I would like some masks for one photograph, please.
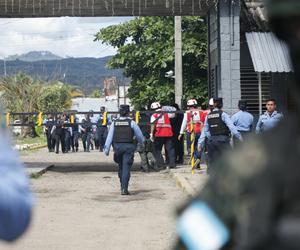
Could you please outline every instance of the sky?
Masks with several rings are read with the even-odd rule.
[[[94,42],[94,36],[101,28],[125,22],[131,19],[131,17],[62,17],[58,18],[8,18],[4,18],[0,19],[0,60],[10,55],[23,54],[32,51],[49,51],[61,57],[95,57],[97,58],[115,54],[116,50],[112,47],[101,43],[100,41]]]

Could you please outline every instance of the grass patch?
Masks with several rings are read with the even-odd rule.
[[[41,136],[33,138],[27,137],[28,138],[17,137],[13,138],[14,143],[17,144],[21,144],[19,145],[26,144],[46,144],[47,142],[46,137],[42,135]]]
[[[37,179],[41,177],[43,175],[40,173],[31,173],[29,177],[33,179]]]

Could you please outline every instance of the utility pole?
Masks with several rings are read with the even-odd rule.
[[[182,80],[182,35],[181,20],[181,16],[175,16],[175,102],[180,106],[178,107],[182,108],[182,97],[183,93]]]

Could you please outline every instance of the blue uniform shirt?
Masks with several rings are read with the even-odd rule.
[[[232,122],[228,114],[224,112],[222,112],[221,118],[222,120],[226,125],[229,129],[232,134],[236,137],[241,140],[242,138],[241,134],[240,133],[236,128]],[[206,116],[204,125],[204,129],[202,130],[201,135],[198,141],[198,146],[204,147],[205,138],[209,138],[211,136],[210,134],[208,121]],[[217,110],[219,109],[215,109],[213,111]]]
[[[258,122],[256,126],[256,133],[260,133],[273,128],[274,127],[283,119],[283,115],[282,114],[277,112],[278,111],[274,111],[271,115],[266,111],[265,113],[261,115]]]
[[[6,140],[0,130],[0,179],[0,239],[11,241],[17,238],[25,231],[29,224],[31,216],[31,212],[33,204],[33,198],[29,188],[29,182],[22,165],[18,159],[17,155],[11,148],[11,144]]]
[[[241,111],[239,111],[233,115],[232,115],[231,119],[233,123],[237,129],[239,131],[248,132],[252,130],[253,122],[254,119],[252,114],[248,113],[250,112],[239,110]]]
[[[109,130],[107,138],[105,143],[104,150],[105,154],[109,155],[108,154],[113,140],[114,128],[114,122],[112,122],[112,123]],[[134,121],[131,121],[131,128],[132,128],[137,139],[139,144],[144,144],[144,137],[140,129]],[[121,117],[118,119],[125,119],[123,120],[130,119],[131,118],[125,117]]]

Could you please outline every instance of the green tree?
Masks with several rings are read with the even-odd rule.
[[[39,100],[41,95],[43,91],[42,86],[42,82],[22,73],[20,73],[14,76],[10,76],[0,80],[1,102],[9,112],[34,112],[39,110]]]
[[[39,103],[40,109],[43,112],[47,111],[50,112],[56,112],[54,111],[60,112],[70,108],[71,106],[71,88],[69,85],[60,83],[52,83],[52,84],[44,86],[43,88],[43,92],[40,97]]]
[[[125,76],[132,79],[131,85],[128,92],[128,96],[131,100],[132,104],[138,109],[143,106],[148,105],[154,101],[160,101],[163,103],[169,103],[174,101],[174,80],[165,78],[165,72],[174,68],[174,17],[140,17],[125,23],[111,26],[102,29],[96,35],[95,39],[117,48],[117,53],[109,62],[107,66],[110,68],[122,68]],[[207,99],[207,34],[206,26],[200,17],[183,17],[182,21],[183,51],[183,69],[184,101],[192,97],[197,99],[201,103]]]
[[[98,89],[94,89],[90,95],[91,98],[101,98],[103,96],[101,91]]]

